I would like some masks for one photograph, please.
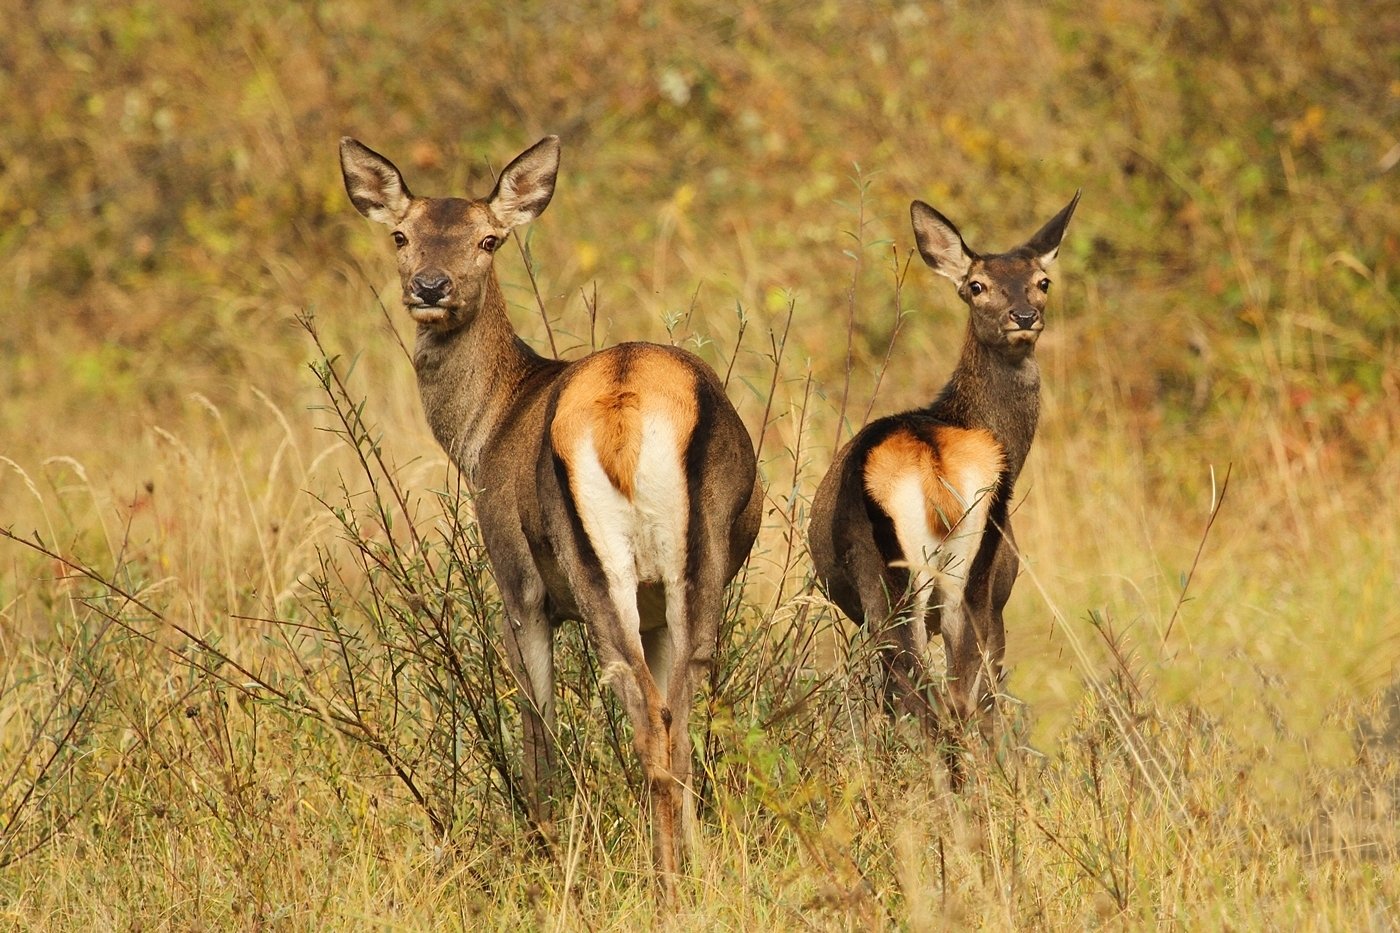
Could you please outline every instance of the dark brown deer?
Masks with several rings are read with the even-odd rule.
[[[418,325],[413,359],[426,418],[435,436],[468,481],[487,554],[504,603],[503,631],[524,730],[524,784],[533,821],[547,835],[556,766],[553,628],[565,620],[582,620],[609,681],[632,722],[650,802],[654,854],[668,897],[685,856],[693,817],[689,716],[696,690],[713,658],[727,585],[749,554],[760,520],[761,496],[752,441],[714,372],[696,356],[669,346],[629,342],[570,362],[540,357],[514,333],[492,261],[512,229],[537,217],[552,199],[560,156],[560,140],[550,135],[520,155],[503,170],[492,193],[481,199],[415,197],[392,162],[349,137],[340,142],[341,165],[349,198],[363,215],[392,228],[405,307]]]
[[[1025,244],[1003,254],[982,256],[969,249],[954,224],[920,200],[911,205],[913,229],[921,256],[932,269],[952,280],[971,313],[961,357],[948,383],[928,407],[882,418],[864,427],[838,452],[812,504],[809,538],[816,571],[830,599],[853,620],[873,628],[884,669],[886,698],[892,713],[913,715],[934,735],[940,727],[939,704],[930,699],[929,638],[942,633],[947,663],[948,726],[957,733],[975,716],[987,731],[1005,648],[1003,611],[1020,566],[1009,521],[1009,503],[1037,428],[1040,375],[1034,352],[1059,245],[1078,200],[1079,193]]]

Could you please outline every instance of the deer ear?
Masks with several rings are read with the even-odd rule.
[[[919,252],[927,265],[935,271],[960,284],[966,276],[976,255],[967,247],[956,227],[942,215],[924,202],[916,200],[911,205],[911,219]]]
[[[502,172],[493,191],[487,200],[490,210],[504,227],[513,228],[534,219],[547,207],[553,195],[560,158],[560,139],[550,134],[513,160]]]
[[[1026,247],[1039,258],[1041,264],[1047,266],[1057,258],[1059,247],[1065,231],[1082,193],[1082,189],[1077,191],[1069,204],[1047,222],[1027,243]]]
[[[391,161],[351,137],[342,137],[340,144],[340,159],[345,186],[351,201],[360,213],[371,220],[393,226],[403,220],[413,197],[399,171]]]

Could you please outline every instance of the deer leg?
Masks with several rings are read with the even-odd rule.
[[[975,719],[978,730],[984,739],[990,741],[995,728],[996,695],[1000,688],[1003,674],[1003,660],[1005,652],[1005,632],[1001,607],[993,604],[978,607],[969,604],[966,608],[974,634],[975,666],[972,683],[966,696],[967,720]]]
[[[964,724],[970,720],[976,708],[975,697],[985,677],[983,673],[983,653],[978,632],[959,593],[959,597],[946,597],[942,609],[942,631],[947,661],[947,686],[951,710],[957,723]]]
[[[964,603],[957,606],[955,612],[945,611],[945,619],[951,616],[957,619],[957,625],[945,626],[944,636],[947,656],[948,686],[956,734],[953,738],[954,746],[973,725],[984,741],[990,742],[993,736],[996,694],[1000,684],[1005,643],[1004,626],[1000,609],[988,606],[977,608]]]
[[[973,725],[984,743],[990,745],[994,734],[995,694],[1000,681],[1001,660],[1004,649],[1004,631],[1000,610],[985,606],[975,610],[968,603],[945,607],[944,637],[947,659],[949,704],[953,713],[944,753],[952,789],[960,791],[965,779],[964,758],[967,747],[964,740]]]
[[[641,632],[642,619],[638,609],[638,585],[635,575],[616,563],[618,571],[605,574],[606,580],[586,578],[574,580],[573,588],[582,614],[588,621],[591,637],[606,679],[625,710],[633,727],[635,750],[642,765],[647,787],[647,803],[651,817],[653,854],[667,900],[674,896],[674,877],[678,869],[676,840],[678,796],[670,769],[671,755],[669,737],[672,715],[648,663],[647,641],[652,643],[651,652],[657,662],[664,651],[654,631]]]
[[[687,666],[682,660],[686,639],[676,637],[670,621],[679,614],[672,607],[682,601],[669,595],[673,589],[668,586],[666,602],[666,624],[643,632],[642,637],[647,665],[670,718],[665,724],[669,779],[679,800],[679,811],[669,819],[678,829],[669,842],[657,841],[657,846],[668,845],[674,850],[668,856],[678,867],[684,864],[690,839],[694,808],[688,787],[690,749],[687,722],[690,709],[690,691],[681,682],[688,678]],[[653,793],[654,809],[658,798]],[[658,855],[658,864],[665,860]]]
[[[972,698],[982,669],[978,635],[959,593],[953,598],[945,597],[941,613],[941,624],[946,656],[948,705],[951,715],[944,739],[946,743],[944,753],[949,775],[949,783],[955,791],[960,789],[964,781],[962,737],[973,708]]]
[[[691,783],[693,749],[689,729],[689,720],[693,705],[693,696],[697,679],[703,679],[708,668],[708,663],[700,664],[692,663],[678,666],[671,678],[667,695],[667,707],[672,713],[668,727],[670,781],[675,811],[676,833],[674,840],[676,863],[683,866],[697,847],[698,841],[695,793]]]
[[[679,795],[671,771],[670,726],[672,715],[650,666],[644,639],[652,641],[652,659],[661,667],[661,655],[665,653],[658,636],[643,635],[658,626],[659,601],[655,579],[643,582],[642,573],[653,573],[675,532],[675,522],[662,521],[662,513],[670,514],[669,499],[662,507],[654,473],[664,467],[651,464],[644,448],[640,456],[634,500],[629,501],[604,474],[595,450],[582,448],[574,460],[577,473],[573,480],[579,519],[586,534],[563,542],[574,554],[564,563],[579,611],[587,623],[606,678],[632,723],[635,748],[646,780],[654,858],[665,897],[670,901],[675,892]],[[671,626],[668,608],[665,628]]]
[[[664,624],[642,632],[642,642],[647,666],[661,694],[665,696],[672,671],[673,657],[673,640],[669,630]]]
[[[976,628],[982,663],[982,688],[977,698],[979,717],[978,726],[984,737],[990,739],[995,727],[996,697],[1003,679],[1003,664],[1006,645],[1003,609],[1010,596],[1019,568],[1019,561],[1009,523],[999,543],[985,585],[968,593],[967,608]]]
[[[886,715],[895,719],[899,714],[899,698],[898,681],[894,664],[898,657],[894,642],[893,629],[897,622],[895,615],[896,605],[888,590],[886,573],[873,583],[865,579],[855,580],[859,594],[859,602],[864,614],[863,622],[872,639],[878,667],[879,687],[882,697],[882,704]]]
[[[1006,647],[1004,621],[1000,607],[993,607],[986,617],[986,628],[982,638],[984,683],[983,692],[979,700],[979,726],[984,738],[990,741],[994,733],[997,710],[996,696],[1000,691],[1004,675],[1003,664]]]
[[[971,585],[978,553],[982,547],[990,503],[983,494],[977,496],[961,520],[943,540],[939,590],[942,604],[940,613],[947,668],[947,689],[951,718],[947,753],[951,782],[955,788],[961,784],[960,743],[970,721],[989,705],[995,675],[988,663],[988,615],[979,607],[982,583]],[[990,723],[979,723],[985,731]]]
[[[668,704],[673,714],[671,729],[671,769],[681,796],[682,859],[698,848],[699,836],[696,811],[698,799],[692,782],[693,750],[689,724],[697,690],[710,683],[724,610],[725,581],[722,575],[727,555],[713,552],[702,567],[691,568],[691,582],[677,581],[672,589],[678,613],[668,614],[668,625],[673,633],[675,665],[667,691]],[[673,601],[668,598],[668,610]]]
[[[543,607],[543,587],[539,586],[539,598],[533,599],[502,591],[506,610],[503,626],[507,660],[517,686],[515,697],[522,725],[522,742],[524,754],[522,773],[525,802],[531,819],[544,841],[548,842],[551,832],[553,786],[557,767],[556,724],[552,630]]]
[[[906,584],[893,574],[886,574],[863,595],[863,604],[876,610],[869,615],[876,628],[877,647],[883,678],[884,701],[887,713],[893,717],[910,716],[928,736],[936,735],[938,716],[929,696],[930,681],[927,660],[928,631],[927,622],[928,589],[913,582]],[[900,585],[901,591],[891,588]]]

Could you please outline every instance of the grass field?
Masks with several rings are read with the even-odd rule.
[[[1394,929],[1400,922],[1400,577],[1400,4],[1236,1],[938,4],[505,4],[39,3],[8,3],[0,59],[0,701],[0,926],[22,929],[1087,929]],[[420,412],[388,238],[348,205],[335,156],[347,132],[397,160],[417,194],[483,194],[508,159],[549,131],[565,142],[560,184],[550,209],[496,259],[521,335],[566,357],[626,338],[681,342],[714,363],[757,442],[768,495],[763,532],[732,604],[716,687],[693,722],[702,752],[703,840],[674,918],[659,912],[637,809],[638,767],[576,627],[561,639],[561,733],[572,780],[552,856],[535,851],[514,798],[520,749],[493,628],[499,609],[465,496]],[[1007,612],[1010,674],[998,748],[980,750],[964,794],[947,792],[938,757],[874,713],[868,645],[813,589],[802,537],[809,498],[837,442],[869,418],[928,401],[953,367],[966,324],[963,305],[910,251],[909,200],[928,200],[988,252],[1019,243],[1081,187],[1041,342],[1044,417],[1018,491],[1017,534],[1027,565]]]

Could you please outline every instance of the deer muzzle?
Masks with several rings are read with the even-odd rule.
[[[438,305],[452,293],[452,280],[445,274],[435,269],[416,274],[411,278],[409,294],[411,305],[427,307]]]
[[[1031,307],[1012,309],[1008,316],[1008,322],[1003,328],[1005,339],[1011,343],[1018,344],[1034,343],[1043,329],[1043,320],[1040,312]]]

